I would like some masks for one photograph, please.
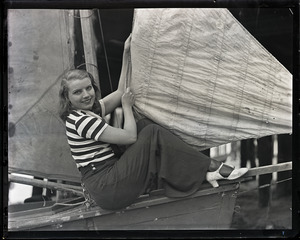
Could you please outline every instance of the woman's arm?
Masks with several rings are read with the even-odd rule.
[[[123,129],[110,126],[107,126],[106,128],[100,136],[99,139],[101,141],[114,144],[131,144],[135,142],[137,138],[137,132],[136,123],[133,115],[132,108],[135,98],[134,100],[134,95],[131,93],[129,88],[127,88],[125,93],[122,96],[122,106],[124,114],[124,127]]]
[[[120,106],[121,102],[121,98],[125,91],[126,85],[127,71],[128,73],[129,68],[130,48],[131,34],[127,39],[124,45],[124,49],[122,61],[122,68],[119,81],[118,88],[117,90],[106,96],[103,100],[105,107],[106,110],[105,115],[106,115],[112,112],[116,107]]]

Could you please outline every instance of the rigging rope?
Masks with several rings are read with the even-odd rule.
[[[101,37],[103,48],[105,58],[106,66],[108,74],[108,75],[110,86],[111,93],[113,92],[113,88],[111,76],[107,53],[106,48],[104,35],[102,22],[101,19],[100,11],[99,9],[97,10],[99,23],[100,27]],[[112,115],[116,118],[117,126],[118,128],[122,127],[120,125],[120,120],[117,113],[116,112]]]
[[[241,195],[247,193],[251,191],[262,189],[267,187],[271,187],[271,186],[279,184],[285,182],[292,180],[292,178],[289,178],[282,180],[267,184],[262,185],[248,190],[242,191],[244,192],[239,192],[238,195]]]
[[[63,43],[62,36],[62,25],[61,27],[62,23],[61,25],[62,19],[61,21],[61,16],[59,13],[59,27],[60,35],[61,45],[60,43],[61,47],[61,55],[63,56],[61,56],[63,60],[62,63],[63,67],[63,71],[65,69],[64,62],[64,56],[63,45],[62,41]]]
[[[111,91],[112,93],[113,91],[112,81],[111,79],[110,70],[108,60],[106,48],[104,38],[104,36],[102,24],[100,12],[99,8],[97,11],[98,12],[98,16],[100,27],[101,37],[103,46],[104,54],[106,62],[107,72],[108,70],[108,75]]]
[[[81,63],[83,64],[79,64],[76,68],[77,69],[84,65],[90,65],[94,67],[98,70],[98,68],[95,64],[89,63]]]
[[[86,204],[84,203],[88,202],[88,200],[86,200],[76,203],[69,204],[65,203],[54,203],[52,206],[52,207],[57,206],[76,206]]]

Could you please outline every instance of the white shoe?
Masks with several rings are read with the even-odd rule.
[[[215,188],[219,186],[217,180],[223,180],[221,179],[229,180],[233,180],[238,178],[244,175],[244,174],[248,172],[248,168],[233,169],[229,176],[227,177],[225,177],[220,174],[220,170],[224,164],[223,162],[218,169],[216,171],[212,172],[207,172],[206,176],[206,180]]]

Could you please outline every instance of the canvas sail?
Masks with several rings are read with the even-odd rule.
[[[60,82],[58,76],[66,69],[72,66],[74,52],[71,51],[70,40],[70,32],[68,18],[66,12],[62,10],[27,10],[13,9],[8,11],[8,102],[9,106],[8,121],[9,128],[8,151],[9,172],[27,174],[50,179],[73,180],[78,182],[80,175],[71,156],[66,137],[64,124],[60,119],[58,115],[58,94]]]
[[[292,74],[282,65],[239,23],[227,9],[187,9],[141,9],[135,10],[134,26],[132,32],[131,54],[132,70],[129,84],[136,95],[136,100],[134,108],[137,116],[149,118],[167,128],[186,142],[197,149],[202,150],[230,142],[248,138],[259,138],[264,136],[292,132]]]

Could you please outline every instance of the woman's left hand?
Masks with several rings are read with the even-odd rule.
[[[131,91],[129,87],[128,87],[125,92],[122,96],[122,106],[124,107],[128,106],[132,107],[134,104],[135,100],[135,96]]]
[[[125,42],[124,45],[124,52],[129,52],[130,51],[131,39],[131,33]]]

